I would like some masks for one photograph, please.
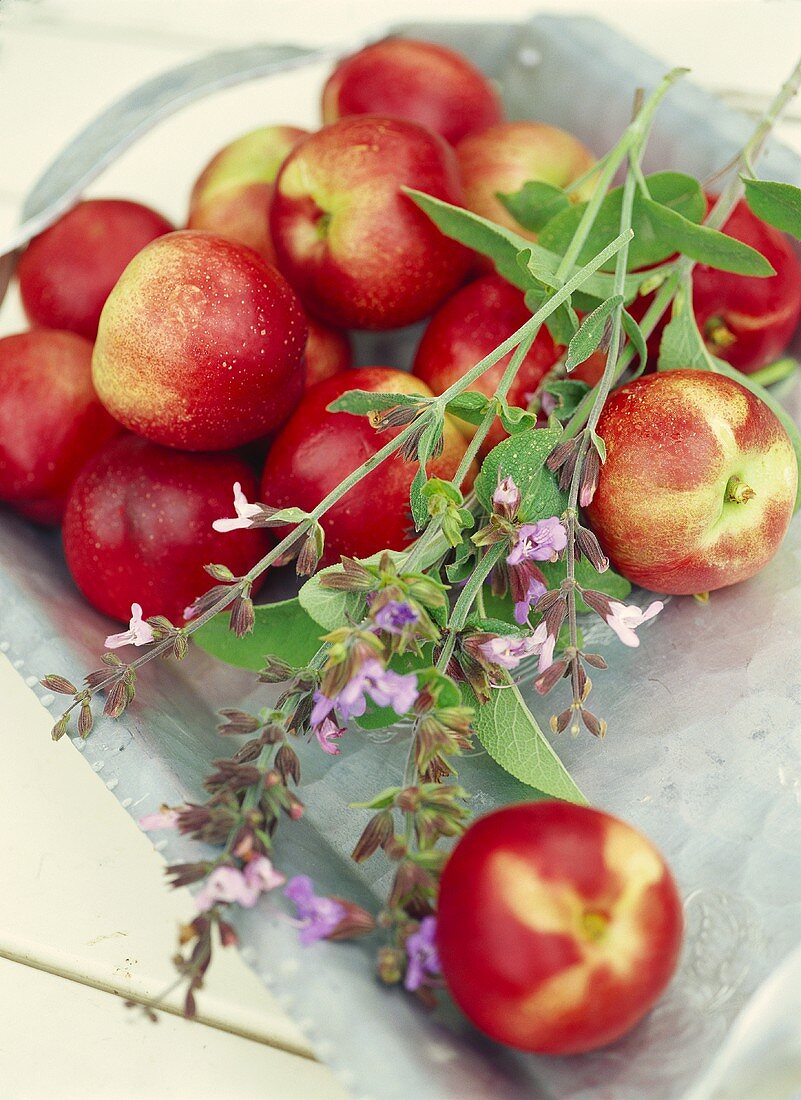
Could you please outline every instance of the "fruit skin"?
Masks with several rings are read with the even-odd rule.
[[[246,133],[220,150],[208,163],[198,177],[192,189],[187,225],[189,229],[207,230],[251,247],[270,263],[275,264],[276,258],[269,231],[269,211],[274,182],[283,161],[294,146],[308,131],[290,126],[267,126]]]
[[[496,1040],[527,1051],[550,1054],[574,1054],[607,1045],[628,1032],[653,1006],[675,971],[683,932],[681,901],[669,869],[650,841],[630,826],[598,810],[555,800],[507,806],[475,821],[455,847],[442,874],[438,905],[438,949],[445,981],[456,1002],[477,1027]]]
[[[313,318],[307,318],[309,333],[303,360],[305,372],[305,386],[307,390],[316,383],[350,368],[353,360],[352,349],[347,333],[323,324]]]
[[[281,274],[250,249],[210,233],[187,230],[170,234],[148,245],[127,267],[103,309],[93,360],[93,379],[100,398],[111,414],[129,429],[153,441],[189,450],[229,449],[264,435],[283,422],[299,399],[303,386],[302,357],[308,329],[297,297]]]
[[[58,522],[67,490],[83,465],[96,450],[120,431],[119,426],[108,414],[99,401],[91,382],[92,344],[72,332],[41,329],[0,339],[0,500],[18,505],[23,513],[44,522]]]
[[[405,185],[458,205],[464,201],[454,152],[442,138],[412,122],[370,116],[346,118],[306,138],[290,153],[277,178],[271,212],[271,230],[279,265],[312,314],[338,327],[384,330],[410,324],[426,316],[461,283],[471,262],[471,253],[458,243],[445,237],[400,188]]]
[[[704,593],[752,577],[774,556],[787,530],[793,511],[797,485],[797,464],[788,435],[772,411],[736,381],[707,371],[677,370],[644,376],[614,392],[606,403],[597,428],[606,445],[607,456],[594,499],[586,511],[592,527],[615,568],[634,583],[655,592],[679,594]],[[739,496],[748,485],[756,495],[739,502],[726,501],[729,478],[740,478]]]
[[[415,393],[430,396],[429,387],[408,373],[384,367],[365,367],[341,373],[312,387],[274,441],[264,468],[260,500],[277,507],[296,506],[310,511],[347,476],[398,434],[399,429],[377,433],[370,425],[367,417],[326,411],[329,404],[346,391],[358,389],[383,392]],[[409,510],[409,491],[418,466],[395,454],[362,480],[324,515],[322,522],[326,535],[323,565],[335,564],[342,554],[364,558],[386,548],[399,550],[410,544],[415,534]],[[443,453],[427,465],[429,475],[449,478],[455,473],[467,445],[451,417],[446,418]],[[473,469],[466,483],[472,483]]]
[[[76,583],[94,608],[127,623],[133,601],[142,604],[145,616],[164,614],[177,625],[183,625],[183,610],[215,584],[203,568],[207,563],[225,563],[238,577],[251,568],[269,549],[273,541],[265,529],[243,529],[221,534],[212,529],[213,520],[232,515],[233,483],[238,481],[250,501],[257,499],[257,483],[251,468],[234,455],[185,453],[165,448],[129,434],[111,442],[85,466],[69,493],[63,532],[66,561]]]
[[[596,162],[593,154],[572,134],[544,123],[523,121],[499,123],[483,132],[463,139],[456,147],[466,206],[475,213],[512,230],[528,239],[535,240],[537,235],[522,228],[497,197],[498,192],[507,194],[519,191],[528,180],[538,180],[565,187],[587,171]],[[595,179],[592,178],[570,195],[578,202],[588,199],[593,192]]]
[[[414,360],[413,373],[424,381],[435,394],[441,394],[527,321],[531,316],[522,293],[497,275],[490,275],[476,280],[456,292],[434,315],[424,333]],[[528,395],[532,395],[565,350],[554,343],[544,325],[526,356],[508,394],[508,403],[526,408]],[[489,396],[494,395],[513,354],[509,353],[468,388]],[[497,417],[479,454],[484,455],[507,435]],[[458,426],[469,439],[476,432],[473,425],[457,419]]]
[[[174,226],[159,213],[140,203],[115,199],[99,199],[80,202],[30,243],[20,260],[17,271],[22,302],[26,315],[33,326],[72,331],[89,339],[94,339],[103,305],[126,266],[138,252],[153,240],[173,230]]]
[[[372,114],[404,119],[426,126],[453,144],[469,134],[481,131],[503,119],[503,109],[496,91],[486,77],[461,54],[434,43],[411,39],[393,38],[369,46],[339,63],[324,87],[322,105],[324,123],[329,124],[345,116]]]
[[[745,373],[751,373],[780,357],[787,346],[801,319],[801,266],[786,237],[778,230],[762,221],[751,212],[745,201],[740,200],[722,229],[727,235],[750,245],[766,257],[776,270],[776,275],[765,278],[749,277],[715,270],[704,265],[697,265],[693,272],[693,307],[700,331],[706,336],[709,351]]]

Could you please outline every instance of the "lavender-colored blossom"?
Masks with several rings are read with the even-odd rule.
[[[510,517],[516,514],[521,501],[521,494],[519,489],[511,476],[507,476],[499,482],[493,494],[492,499],[494,509]]]
[[[376,626],[390,634],[401,634],[405,627],[419,620],[419,613],[405,601],[398,601],[390,600],[375,613],[373,620]]]
[[[408,937],[405,944],[408,960],[404,983],[405,988],[409,991],[414,991],[427,983],[429,978],[438,977],[442,972],[436,942],[436,917],[428,916],[422,920],[418,929]]]
[[[514,615],[516,622],[520,625],[524,625],[527,621],[530,614],[532,605],[537,603],[547,590],[545,584],[536,577],[529,577],[528,584],[526,589],[521,599],[515,602]]]
[[[547,670],[553,663],[554,652],[556,641],[556,635],[548,633],[545,622],[544,621],[538,625],[531,639],[539,644],[539,650],[538,673],[540,674]]]
[[[369,659],[362,667],[362,672],[366,677],[365,689],[378,707],[391,707],[399,716],[409,712],[418,697],[417,676],[413,673],[403,675],[384,668],[377,659]]]
[[[402,715],[411,709],[418,696],[417,679],[414,673],[402,675],[383,667],[379,660],[372,658],[365,661],[335,698],[330,698],[316,690],[310,722],[316,736],[321,737],[317,731],[335,709],[343,722],[362,715],[366,710],[368,696],[380,707],[392,707],[398,715]]]
[[[212,526],[214,530],[222,533],[242,528],[249,528],[253,526],[253,520],[263,512],[260,505],[248,502],[239,482],[235,482],[233,487],[235,518],[223,518],[213,521]]]
[[[246,908],[252,908],[255,904],[260,892],[258,885],[247,882],[242,872],[233,866],[224,865],[214,869],[206,879],[201,889],[195,896],[195,904],[198,912],[205,912],[218,903],[234,903]]]
[[[609,614],[604,619],[624,644],[630,647],[638,647],[641,643],[635,632],[641,624],[653,618],[663,609],[664,605],[662,601],[653,601],[644,611],[635,605],[625,605],[617,601],[610,601],[609,608]]]
[[[165,829],[173,829],[177,827],[178,823],[178,811],[170,809],[152,813],[141,817],[138,821],[139,827],[144,831],[155,831]]]
[[[317,725],[313,726],[313,731],[323,751],[330,755],[338,755],[341,751],[337,744],[336,745],[334,740],[342,737],[344,730],[339,727],[327,716]]]
[[[244,868],[243,876],[247,884],[252,887],[256,886],[261,893],[283,885],[286,881],[286,877],[274,867],[270,859],[265,856],[260,856],[249,861]]]
[[[313,882],[307,875],[299,875],[290,879],[284,890],[284,895],[295,905],[300,944],[307,946],[331,935],[347,915],[345,907],[335,899],[314,894]]]
[[[554,516],[531,524],[524,524],[518,529],[516,542],[506,560],[509,565],[517,565],[524,561],[556,561],[558,554],[567,546],[567,532],[558,518]]]
[[[148,623],[143,620],[142,606],[135,602],[131,607],[131,617],[128,630],[120,633],[108,636],[105,641],[105,648],[114,649],[130,644],[137,646],[149,644],[154,640],[153,630]]]
[[[532,636],[526,637],[510,636],[497,636],[482,643],[478,648],[485,660],[490,663],[509,670],[515,669],[524,658],[540,651],[539,646]]]
[[[229,904],[233,903],[245,908],[253,908],[263,892],[281,885],[286,881],[284,876],[274,868],[270,860],[262,856],[246,864],[244,871],[229,865],[223,865],[214,869],[206,879],[201,890],[195,895],[195,904],[198,912],[205,912],[218,903]]]

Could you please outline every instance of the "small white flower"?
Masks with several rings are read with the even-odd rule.
[[[610,601],[609,613],[605,620],[625,645],[632,647],[638,647],[640,643],[635,631],[641,624],[655,617],[664,607],[663,602],[658,600],[652,602],[644,611],[635,605],[625,605],[616,601]]]
[[[222,533],[242,528],[252,528],[254,518],[262,514],[262,509],[260,505],[248,501],[241,488],[241,484],[237,482],[233,485],[234,499],[234,508],[237,518],[223,518],[215,520],[212,524],[213,529]]]
[[[149,624],[142,619],[142,606],[135,602],[131,607],[132,616],[129,623],[129,630],[120,633],[108,636],[105,641],[105,647],[109,649],[118,648],[130,644],[137,646],[149,644],[154,640],[153,631]]]
[[[478,647],[485,660],[507,670],[514,670],[523,659],[539,651],[539,644],[533,637],[497,636],[484,642]]]

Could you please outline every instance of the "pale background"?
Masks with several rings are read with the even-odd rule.
[[[220,953],[199,1002],[201,1022],[190,1025],[173,1013],[154,1026],[125,1010],[115,992],[138,999],[154,998],[173,980],[170,960],[176,924],[193,911],[188,893],[168,893],[163,884],[163,860],[67,739],[54,746],[48,737],[52,721],[36,682],[44,670],[12,666],[4,657],[3,615],[0,607],[0,819],[2,890],[0,909],[0,1100],[178,1100],[230,1096],[271,1100],[343,1100],[348,1086],[314,1061],[300,1030],[234,952]],[[0,243],[17,220],[22,197],[54,154],[108,103],[151,75],[221,46],[271,40],[315,44],[340,43],[370,30],[379,21],[517,19],[544,9],[600,15],[670,65],[689,65],[696,80],[748,110],[756,110],[790,68],[801,45],[801,5],[793,0],[632,2],[535,3],[531,0],[404,0],[340,0],[0,0]],[[90,193],[140,198],[181,222],[192,178],[215,148],[253,126],[279,121],[314,127],[324,66],[229,91],[168,121],[110,168]],[[0,311],[0,336],[24,327],[13,293]],[[801,150],[801,109],[797,103],[780,136]]]

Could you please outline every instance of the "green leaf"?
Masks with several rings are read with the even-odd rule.
[[[425,526],[429,518],[428,502],[423,495],[423,490],[427,480],[427,464],[431,458],[442,435],[444,428],[444,413],[438,406],[435,411],[436,415],[432,415],[417,445],[417,455],[419,467],[413,479],[410,491],[410,507],[416,530],[419,530]]]
[[[580,403],[589,391],[591,387],[586,383],[578,380],[568,379],[556,379],[546,383],[543,389],[557,399],[555,414],[560,420],[564,420],[573,415]]]
[[[271,515],[270,519],[272,523],[276,523],[298,524],[310,518],[309,513],[296,507],[289,507],[280,509]]]
[[[444,234],[489,257],[500,275],[524,291],[535,290],[542,292],[543,283],[553,288],[558,284],[555,275],[562,254],[555,254],[517,234],[471,212],[415,190],[403,187],[403,191],[424,211]],[[614,276],[600,271],[585,279],[582,287],[585,296],[605,300],[614,293]],[[624,287],[624,299],[627,303],[637,296],[640,284],[647,278],[654,278],[655,271],[628,274]],[[619,235],[619,224],[609,238],[603,242],[602,248]],[[601,249],[587,255],[589,260]]]
[[[801,189],[791,184],[741,177],[745,185],[746,200],[750,208],[755,215],[776,228],[801,240]]]
[[[447,412],[459,418],[459,419],[477,426],[480,425],[490,405],[490,399],[483,394],[472,390],[468,390],[456,396],[446,404]]]
[[[543,181],[533,180],[525,183],[522,189],[514,193],[498,193],[497,197],[519,224],[528,231],[538,233],[549,220],[571,205],[569,198],[563,189]]]
[[[485,458],[474,486],[477,497],[488,513],[492,510],[492,496],[500,479],[508,475],[512,476],[521,493],[520,515],[525,522],[562,514],[566,506],[567,496],[559,490],[556,477],[545,465],[545,461],[558,442],[560,432],[549,428],[542,428],[517,434],[497,445]]]
[[[302,607],[312,620],[327,631],[333,630],[345,624],[348,618],[359,619],[364,605],[364,597],[362,593],[337,590],[324,587],[321,582],[322,577],[333,572],[342,573],[342,565],[334,565],[321,570],[305,582],[299,590],[298,599]],[[375,556],[367,561],[378,560]]]
[[[587,801],[569,774],[534,718],[513,681],[504,673],[505,684],[492,692],[487,704],[479,704],[471,690],[465,684],[461,687],[464,703],[476,710],[473,728],[476,736],[492,758],[507,772],[525,784],[552,797],[583,804]]]
[[[415,405],[425,403],[418,395],[383,393],[359,390],[352,390],[341,395],[327,407],[327,411],[336,412],[345,412],[358,415],[365,415],[375,411],[381,411],[401,405]]]
[[[639,359],[638,365],[629,380],[638,377],[644,370],[647,364],[648,356],[647,344],[639,324],[625,308],[621,316],[623,328],[631,344]]]
[[[583,558],[575,563],[575,576],[578,583],[583,587],[603,592],[615,600],[625,602],[632,590],[630,582],[610,568],[603,573],[598,573],[588,560]],[[545,578],[547,587],[551,589],[557,588],[566,577],[566,564],[563,559],[554,563],[547,562],[537,563]],[[588,613],[592,610],[577,596],[577,611],[581,614]]]
[[[775,269],[758,251],[738,240],[710,227],[693,223],[674,210],[670,209],[651,199],[641,197],[640,201],[654,232],[669,244],[672,250],[678,251],[696,261],[717,269],[750,276],[765,277],[775,275]]]
[[[646,177],[648,191],[655,201],[676,212],[692,222],[700,222],[706,212],[706,201],[698,181],[684,174],[670,171],[656,173]],[[667,259],[675,250],[651,224],[642,208],[642,197],[639,193],[635,196],[632,214],[632,225],[635,235],[629,245],[628,264],[630,270],[649,266]],[[585,263],[619,234],[624,188],[618,187],[609,192],[601,207],[579,257],[578,263]],[[587,204],[583,203],[569,208],[556,216],[542,229],[538,242],[541,247],[556,253],[564,253],[573,237]]]
[[[697,326],[691,306],[690,291],[687,282],[679,288],[674,300],[671,319],[664,330],[661,340],[658,361],[658,370],[689,369],[709,370],[714,368],[713,359]]]
[[[511,406],[504,400],[499,402],[501,406],[499,416],[504,429],[511,435],[536,428],[537,422],[537,415],[517,406]]]
[[[227,616],[217,615],[194,633],[194,640],[203,651],[233,666],[258,671],[264,667],[264,657],[269,655],[278,657],[294,668],[305,667],[320,647],[320,627],[306,612],[298,599],[294,599],[255,607],[255,627],[252,632],[239,638],[229,629]]]
[[[579,329],[570,341],[565,366],[568,372],[588,359],[598,348],[602,340],[608,319],[618,307],[622,305],[623,299],[621,295],[615,295],[604,302],[584,318]]]

